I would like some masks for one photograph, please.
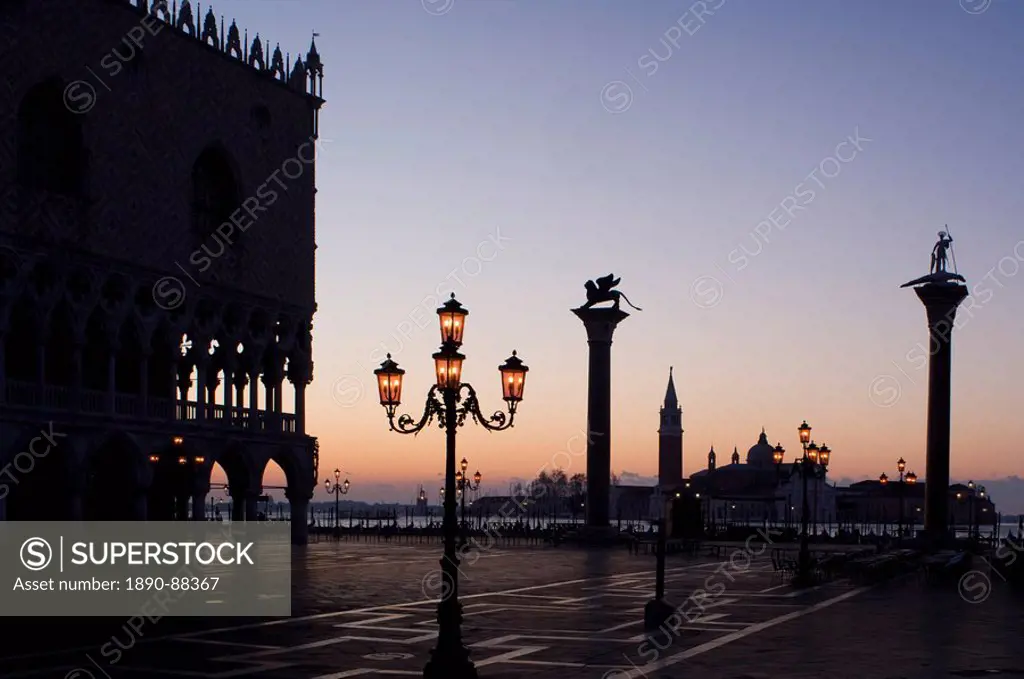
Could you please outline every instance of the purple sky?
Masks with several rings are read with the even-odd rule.
[[[900,455],[923,477],[927,375],[925,315],[914,294],[897,286],[926,272],[937,230],[950,224],[958,267],[973,288],[954,338],[952,478],[994,478],[1020,472],[1021,415],[1024,231],[1017,222],[1023,210],[1024,138],[1021,134],[1024,4],[997,0],[819,0],[813,3],[716,0],[688,2],[445,0],[429,2],[217,0],[215,11],[293,52],[306,51],[313,30],[326,68],[317,214],[319,312],[315,320],[316,380],[311,390],[309,430],[320,437],[324,470],[339,466],[351,476],[353,499],[374,499],[390,483],[396,499],[410,499],[419,483],[436,490],[444,439],[436,429],[415,438],[390,434],[368,375],[389,350],[407,371],[405,404],[418,415],[430,380],[437,337],[433,300],[454,290],[468,309],[466,374],[491,410],[500,406],[496,367],[515,348],[531,368],[519,422],[512,432],[491,435],[467,425],[459,449],[497,490],[511,477],[532,477],[586,425],[586,342],[582,326],[567,310],[584,301],[583,281],[614,270],[631,300],[642,307],[619,327],[613,349],[613,470],[655,475],[658,410],[671,364],[684,411],[686,472],[702,468],[708,448],[747,451],[764,425],[772,442],[797,450],[796,427],[805,417],[832,450],[835,477],[860,478],[893,472]]]

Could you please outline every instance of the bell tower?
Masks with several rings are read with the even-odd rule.
[[[682,430],[681,421],[682,411],[679,406],[672,373],[671,366],[664,403],[660,411],[659,444],[659,486],[663,489],[673,489],[683,484],[683,470],[682,463],[683,453]]]

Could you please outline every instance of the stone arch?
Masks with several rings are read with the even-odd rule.
[[[260,492],[260,476],[256,475],[258,471],[253,464],[249,452],[241,442],[232,441],[214,456],[214,460],[224,471],[227,477],[230,493],[240,495]]]
[[[204,515],[207,520],[220,521],[231,516],[231,497],[228,489],[230,488],[227,472],[218,461],[212,460],[208,468],[209,479],[207,492],[205,499]]]
[[[256,520],[256,499],[261,491],[260,472],[252,458],[251,453],[240,441],[232,441],[214,457],[227,475],[228,487],[226,493],[230,499],[230,513],[232,521]]]
[[[314,472],[307,457],[300,448],[281,446],[274,450],[264,462],[260,478],[265,474],[268,463],[272,461],[276,463],[284,473],[289,496],[294,494],[308,499],[313,491],[313,484],[317,483],[313,476]]]
[[[239,172],[234,161],[223,145],[216,143],[208,146],[199,154],[192,168],[192,216],[193,230],[200,242],[210,238],[221,224],[231,222],[231,215],[238,207],[242,199],[242,190]]]
[[[134,518],[145,518],[144,491],[142,482],[144,458],[142,449],[134,437],[120,430],[109,433],[85,458],[85,485],[83,499],[83,513],[85,520],[124,520]]]
[[[52,423],[43,423],[35,428],[23,427],[14,444],[4,453],[2,465],[8,469],[4,481],[8,490],[5,499],[5,518],[9,521],[44,521],[67,520],[76,518],[71,502],[74,497],[76,454],[66,431],[62,431]]]
[[[19,106],[17,121],[17,177],[20,184],[27,188],[46,191],[69,196],[80,196],[85,192],[86,154],[80,118],[70,110],[73,102],[65,103],[64,87],[58,79],[50,79],[34,86],[24,96]]]
[[[274,517],[274,513],[271,506],[271,502],[278,504],[286,502],[291,486],[289,482],[289,474],[274,455],[266,459],[262,466],[260,486],[260,496],[257,511],[259,520],[266,520]],[[285,486],[284,490],[280,489],[281,484]]]

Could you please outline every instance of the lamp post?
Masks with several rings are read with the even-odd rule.
[[[802,456],[794,463],[793,469],[801,475],[802,485],[801,536],[797,573],[793,583],[799,586],[806,586],[813,583],[813,569],[809,546],[808,520],[810,511],[808,497],[808,479],[812,477],[817,478],[824,478],[832,451],[824,443],[820,448],[810,438],[811,428],[805,420],[798,428],[799,437],[803,452]],[[773,451],[773,458],[779,470],[785,451],[779,443]]]
[[[974,537],[976,540],[980,540],[980,528],[981,512],[988,510],[984,505],[984,500],[986,496],[986,490],[984,485],[978,485],[976,489],[977,494],[977,498],[981,499],[982,503],[977,503],[976,499],[973,496],[971,501],[975,503],[973,511],[974,523]]]
[[[897,462],[897,469],[899,473],[898,484],[898,500],[899,504],[898,513],[898,541],[902,542],[904,531],[905,501],[905,485],[916,483],[917,478],[913,471],[905,475],[906,466],[906,462],[901,456]],[[882,473],[879,478],[880,483],[885,486],[888,482],[888,478],[886,474]]]
[[[467,541],[466,533],[467,529],[465,513],[466,505],[466,497],[469,491],[475,491],[479,489],[482,478],[482,474],[477,470],[471,481],[466,475],[468,468],[468,462],[466,458],[463,458],[460,463],[460,469],[456,474],[456,482],[457,490],[461,498],[461,502],[460,519],[462,527],[461,534],[461,541],[464,546]]]
[[[339,484],[341,473],[340,469],[334,469],[334,483],[329,479],[325,479],[325,488],[328,494],[334,494],[335,500],[335,509],[334,513],[335,533],[340,536],[340,530],[339,503],[340,495],[344,495],[348,493],[350,488],[350,483],[348,478]]]
[[[904,483],[908,485],[914,485],[917,481],[917,475],[912,471],[911,471],[905,475]],[[914,521],[914,517],[912,513],[910,521],[910,526],[907,527],[907,532],[912,539],[915,531],[913,529]],[[903,495],[904,491],[903,488],[903,484],[901,484],[901,515],[904,510],[903,503],[904,505]]]
[[[462,611],[458,598],[458,557],[456,545],[456,433],[468,417],[489,431],[500,431],[512,427],[518,404],[522,400],[527,368],[514,352],[499,368],[508,414],[499,410],[489,417],[482,414],[475,389],[461,380],[462,364],[466,357],[457,351],[462,343],[467,310],[456,300],[453,292],[450,300],[438,309],[442,343],[439,351],[434,355],[436,382],[428,392],[423,414],[417,422],[408,414],[396,417],[396,411],[400,404],[404,371],[389,356],[374,373],[377,378],[381,405],[385,408],[391,430],[404,434],[414,434],[422,430],[436,418],[446,434],[445,486],[443,519],[444,553],[440,562],[445,594],[438,603],[438,640],[424,671],[424,679],[477,679],[477,671],[461,638]]]
[[[974,505],[975,485],[973,480],[969,480],[967,485],[969,490],[967,499],[968,499],[969,514],[968,517],[968,538],[973,540],[974,532],[974,526],[975,522],[974,518],[975,510]]]

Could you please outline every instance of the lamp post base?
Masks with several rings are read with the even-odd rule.
[[[440,601],[438,607],[438,616],[439,634],[437,644],[431,651],[431,657],[424,669],[424,679],[478,679],[477,669],[470,659],[470,651],[462,642],[461,632],[462,610],[461,605],[452,597]],[[457,560],[453,560],[457,567]]]
[[[424,679],[479,679],[476,667],[469,658],[469,650],[463,646],[452,649],[446,649],[436,648],[431,651],[431,658],[425,667],[423,673]]]
[[[792,584],[797,587],[809,587],[815,585],[817,580],[809,550],[806,545],[803,545],[798,556],[797,571],[793,579]]]
[[[663,626],[676,612],[677,609],[663,599],[656,598],[649,601],[646,605],[644,611],[644,626],[647,631],[653,630]]]

